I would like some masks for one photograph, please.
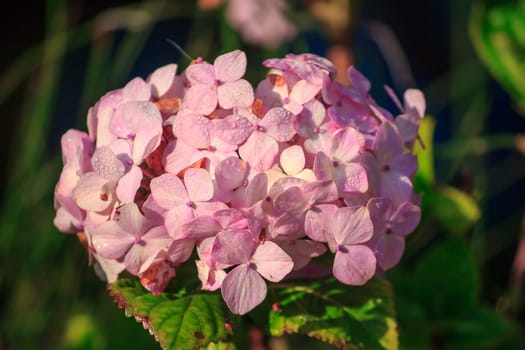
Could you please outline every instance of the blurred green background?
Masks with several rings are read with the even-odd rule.
[[[109,90],[123,86],[132,76],[145,76],[163,64],[177,62],[182,69],[189,63],[166,39],[176,41],[190,56],[211,59],[218,54],[238,47],[246,50],[250,61],[247,76],[254,83],[266,73],[259,63],[265,58],[308,51],[328,56],[335,61],[354,64],[373,81],[373,95],[379,103],[395,111],[381,87],[386,82],[400,92],[412,86],[424,90],[430,118],[426,119],[422,133],[427,149],[419,154],[421,167],[415,186],[423,193],[423,223],[409,240],[403,263],[389,275],[393,281],[400,324],[401,349],[524,349],[525,204],[525,5],[523,1],[377,1],[320,0],[288,1],[286,15],[296,27],[297,37],[270,48],[244,42],[242,35],[230,27],[224,16],[228,1],[115,1],[54,0],[31,3],[14,2],[2,11],[0,24],[3,37],[0,61],[1,173],[2,209],[0,213],[0,349],[155,349],[159,347],[138,322],[124,316],[106,293],[105,286],[88,265],[87,254],[75,236],[61,234],[53,225],[53,191],[61,169],[60,136],[72,126],[84,130],[87,109]],[[295,338],[270,340],[273,349],[292,349],[305,341]],[[308,348],[319,349],[328,347],[314,342]]]

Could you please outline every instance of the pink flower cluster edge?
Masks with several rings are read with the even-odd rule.
[[[248,63],[244,52],[237,50],[217,57],[212,65],[198,57],[179,75],[177,64],[169,64],[154,71],[146,80],[135,78],[124,87],[107,93],[88,112],[88,133],[71,129],[62,136],[63,169],[55,191],[56,227],[63,232],[77,233],[86,246],[98,272],[111,284],[125,270],[139,278],[143,286],[155,294],[162,293],[182,263],[195,263],[204,290],[221,290],[224,301],[233,313],[245,314],[261,303],[267,294],[267,283],[297,276],[314,278],[325,271],[310,260],[326,253],[334,255],[331,273],[346,285],[363,285],[375,275],[396,266],[402,256],[405,237],[415,229],[420,219],[419,197],[413,193],[412,179],[418,167],[413,148],[418,139],[419,124],[425,112],[425,98],[419,90],[407,89],[402,103],[387,86],[387,91],[401,112],[396,117],[376,103],[369,94],[370,82],[352,66],[347,71],[352,86],[346,86],[334,81],[335,67],[328,59],[311,54],[291,54],[262,62],[270,71],[255,88],[243,78]]]

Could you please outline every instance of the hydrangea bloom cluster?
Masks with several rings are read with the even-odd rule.
[[[293,55],[264,61],[270,72],[255,88],[243,78],[247,63],[245,54],[238,50],[217,57],[213,64],[197,59],[178,75],[177,65],[171,64],[155,70],[147,80],[135,78],[124,87],[106,94],[88,112],[88,133],[70,129],[62,138],[64,168],[55,191],[56,225],[61,231],[80,234],[99,272],[111,283],[125,270],[139,278],[144,287],[157,294],[163,291],[182,263],[194,264],[204,290],[220,290],[231,312],[243,315],[262,302],[267,294],[267,281],[277,282],[294,273],[309,277],[312,258],[325,254],[333,255],[333,275],[341,282],[350,285],[362,285],[379,272],[387,270],[397,264],[403,252],[405,236],[414,230],[420,220],[420,209],[411,182],[417,166],[412,150],[425,109],[424,97],[419,90],[408,90],[404,95],[404,105],[388,90],[402,113],[396,117],[376,104],[369,94],[370,82],[352,66],[347,70],[352,86],[345,86],[334,81],[335,68],[329,60],[310,54]]]

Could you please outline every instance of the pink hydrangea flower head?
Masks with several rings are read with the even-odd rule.
[[[135,78],[123,87],[105,95],[88,111],[88,133],[70,130],[62,138],[63,168],[55,191],[56,227],[65,232],[77,232],[86,245],[99,275],[109,283],[115,282],[124,270],[137,277],[145,288],[157,296],[169,287],[182,267],[193,264],[204,291],[220,292],[228,308],[235,314],[246,314],[265,300],[268,281],[277,283],[285,278],[312,278],[329,273],[346,285],[363,285],[378,272],[390,269],[399,262],[403,253],[405,236],[414,231],[420,219],[420,204],[411,185],[418,163],[411,152],[425,108],[425,100],[419,90],[407,90],[403,106],[388,89],[402,114],[395,118],[370,97],[370,81],[352,66],[347,71],[351,85],[347,86],[334,82],[335,67],[327,59],[311,54],[290,54],[263,62],[271,70],[254,92],[252,84],[243,79],[248,63],[244,52],[237,50],[218,56],[211,65],[199,57],[178,74],[178,65],[169,64],[154,71],[146,80]],[[248,25],[264,22],[263,16],[284,8],[281,1],[230,1],[228,7],[241,6],[249,10],[235,14],[249,18],[262,9],[267,9]],[[332,266],[317,267],[315,259],[329,250],[335,255]]]

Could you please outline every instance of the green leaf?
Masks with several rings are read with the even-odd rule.
[[[326,281],[301,285],[287,286],[279,292],[269,319],[270,335],[278,336],[288,333],[297,333],[313,337],[341,348],[374,350],[379,349],[398,349],[397,328],[391,287],[389,283],[383,280],[371,280],[365,286],[355,287],[347,287],[332,278]]]
[[[208,350],[236,350],[237,348],[235,345],[235,344],[228,342],[223,342],[221,341],[217,343],[211,343],[203,349]]]
[[[466,193],[453,187],[446,186],[442,187],[438,187],[427,192],[424,197],[425,206],[428,207],[439,222],[448,231],[454,233],[465,233],[480,217],[481,213],[478,205],[472,197]]]
[[[415,147],[415,151],[417,158],[419,167],[415,181],[415,186],[417,190],[425,190],[434,184],[435,177],[434,174],[434,161],[433,138],[434,131],[436,123],[435,119],[427,115],[421,122],[419,131],[419,135],[424,146],[422,146],[420,142],[416,142]]]
[[[464,319],[460,320],[454,324],[450,331],[446,333],[445,337],[448,341],[447,348],[452,350],[485,349],[492,349],[501,343],[514,333],[515,330],[513,325],[500,315],[489,309],[481,308]]]
[[[138,281],[123,278],[108,287],[109,291],[119,306],[125,309],[126,315],[135,317],[136,320],[143,323],[144,327],[148,329],[164,349],[175,349],[180,350],[205,348],[211,350],[219,350],[236,349],[230,344],[221,342],[227,338],[229,332],[227,323],[232,322],[234,316],[227,311],[220,295],[216,293],[194,294],[178,293],[181,295],[176,295],[164,293],[158,296],[153,295],[142,287]]]
[[[448,320],[469,315],[478,303],[479,278],[473,256],[463,240],[458,238],[451,238],[436,245],[426,254],[422,258],[417,266],[411,279],[413,281],[411,294],[419,303],[430,320]]]
[[[470,18],[470,34],[476,50],[480,58],[490,71],[513,97],[518,102],[523,106],[525,102],[525,84],[523,80],[525,73],[525,66],[523,58],[525,54],[525,1],[505,0],[507,1],[477,1],[473,6]]]

